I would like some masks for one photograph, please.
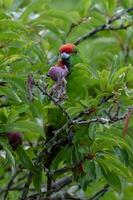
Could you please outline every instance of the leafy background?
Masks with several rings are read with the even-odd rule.
[[[92,120],[88,125],[80,125],[79,121],[72,126],[73,141],[66,144],[61,145],[57,155],[51,156],[52,162],[48,169],[50,172],[67,166],[69,169],[73,164],[76,168],[60,173],[54,173],[53,183],[65,177],[73,177],[69,184],[52,192],[51,198],[60,198],[60,194],[67,194],[70,199],[89,199],[116,200],[120,199],[125,200],[131,200],[133,192],[133,153],[132,116],[128,118],[131,112],[128,108],[132,106],[133,101],[132,97],[133,93],[133,29],[132,24],[133,20],[132,11],[127,13],[125,9],[132,8],[133,4],[132,0],[49,0],[0,0],[0,126],[0,144],[1,148],[0,153],[0,198],[13,200],[22,199],[26,193],[25,199],[29,199],[32,194],[35,200],[37,195],[43,199],[47,199],[44,189],[49,179],[46,165],[47,155],[47,139],[52,137],[46,127],[51,125],[54,130],[58,130],[68,121],[67,116],[64,114],[65,110],[71,119],[76,119],[79,113],[87,109],[94,108],[90,114],[81,116],[81,121]],[[32,73],[35,79],[41,83],[41,78],[48,70],[56,62],[60,45],[67,42],[77,44],[78,55],[72,57],[72,73],[67,79],[67,93],[68,99],[62,104],[63,112],[58,104],[56,105],[36,87],[33,87],[34,97],[32,101],[29,98],[27,78]],[[8,131],[17,131],[22,133],[23,144],[17,151],[13,151],[7,140],[6,135]],[[108,21],[113,16],[117,16],[121,13],[123,14],[109,26]],[[67,129],[60,133],[58,140],[63,139],[67,137]],[[84,38],[84,34],[89,33],[93,30],[96,32],[91,36]],[[102,29],[97,32],[97,28],[106,23],[106,30]],[[94,156],[90,159],[84,159],[85,154]],[[47,80],[49,85],[53,84],[52,80]],[[126,137],[122,137],[125,129]],[[92,119],[99,119],[103,120],[96,120],[94,123]],[[96,194],[103,189],[103,193]],[[119,117],[124,115],[121,121]],[[83,37],[82,42],[78,39]],[[75,187],[79,188],[76,190],[72,189]],[[82,169],[78,166],[82,164]]]

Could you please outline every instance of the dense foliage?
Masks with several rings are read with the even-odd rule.
[[[19,200],[28,200],[63,199],[116,200],[120,199],[127,200],[132,200],[133,188],[133,119],[132,115],[133,111],[133,29],[133,9],[132,0],[17,0],[0,0],[0,199]],[[58,102],[50,92],[56,82],[46,75],[51,66],[55,65],[59,57],[59,47],[65,43],[74,43],[78,52],[70,55],[71,64],[69,74],[66,78],[65,98]]]

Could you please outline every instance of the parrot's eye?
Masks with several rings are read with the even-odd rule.
[[[62,53],[60,56],[62,60],[66,60],[70,58],[70,55],[66,53]]]

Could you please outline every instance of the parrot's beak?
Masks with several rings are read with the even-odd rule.
[[[70,54],[65,53],[61,53],[60,56],[61,60],[64,61],[69,60],[70,56]]]

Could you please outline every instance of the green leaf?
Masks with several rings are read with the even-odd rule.
[[[11,126],[13,130],[14,128],[15,130],[27,133],[26,137],[29,138],[34,138],[36,135],[36,137],[39,136],[44,136],[43,125],[43,121],[38,118],[37,117],[36,121],[26,120],[20,121],[22,120],[18,121],[17,121],[12,124],[11,125],[9,121],[9,125],[8,123],[7,127],[9,130]]]
[[[103,156],[103,158],[101,158],[97,156],[97,159],[96,160],[100,166],[101,167],[103,168],[106,173],[114,173],[120,177],[122,177],[128,181],[132,181],[131,182],[133,181],[132,174],[132,173],[129,168],[124,165],[123,164],[118,158],[113,155],[112,155],[108,153],[104,153]]]
[[[12,166],[15,167],[15,160],[11,150],[11,148],[7,143],[7,142],[4,138],[0,137],[0,144],[6,152],[7,156],[7,158]]]
[[[127,72],[129,68],[130,67],[124,67],[120,69],[116,72],[115,73],[112,78],[111,82],[116,83],[114,82],[118,81],[121,77],[123,74],[125,77],[125,72]]]
[[[11,29],[18,30],[18,29],[22,30],[20,29],[24,29],[23,25],[18,21],[6,19],[2,19],[1,21],[0,19],[0,25],[1,29],[6,29],[4,30]],[[26,32],[26,29],[25,30]]]
[[[1,89],[1,94],[5,95],[6,97],[7,95],[8,100],[12,102],[21,103],[22,102],[18,95],[15,91],[8,87],[4,87],[2,88]]]
[[[37,25],[39,23],[43,25],[58,37],[61,38],[62,37],[60,32],[59,28],[57,28],[56,24],[51,21],[45,19],[45,20],[42,21],[42,20],[39,21],[38,19],[36,23],[36,21],[31,23],[33,24],[33,26]]]
[[[31,3],[29,3],[26,7],[26,8],[23,12],[19,19],[20,19],[20,21],[24,22],[28,21],[28,17],[30,14],[31,13],[32,13],[37,10],[40,8],[38,7],[44,6],[45,8],[45,2],[43,0],[39,0],[37,1],[31,1]]]
[[[67,110],[68,113],[72,116],[73,116],[82,111],[83,110],[82,106],[78,105],[80,106],[73,107],[69,107]]]
[[[35,189],[39,192],[41,192],[41,188],[42,178],[42,171],[40,168],[40,170],[34,173],[33,176],[33,182]]]
[[[26,57],[23,55],[19,55],[15,54],[17,55],[12,55],[2,60],[1,65],[7,65],[11,64],[11,63],[24,58]]]
[[[17,152],[19,156],[20,161],[24,167],[32,172],[36,171],[35,170],[35,168],[31,160],[26,151],[27,150],[24,150],[22,146],[20,146],[17,148]]]
[[[75,23],[76,23],[79,18],[78,14],[73,12],[69,12],[69,13],[62,10],[50,9],[52,10],[44,11],[43,16],[44,17],[57,18],[61,20],[64,20],[69,21]]]
[[[112,184],[111,185],[117,192],[121,193],[122,191],[122,187],[121,182],[119,176],[118,176],[112,172],[105,174],[107,173],[103,172],[104,178],[110,183],[108,184]]]
[[[84,191],[86,190],[88,185],[89,185],[89,181],[90,181],[87,175],[86,174],[82,174],[82,175],[79,179],[80,185]]]
[[[6,41],[15,40],[19,39],[19,38],[18,34],[12,31],[4,31],[6,32],[1,32],[0,35],[0,41]]]

